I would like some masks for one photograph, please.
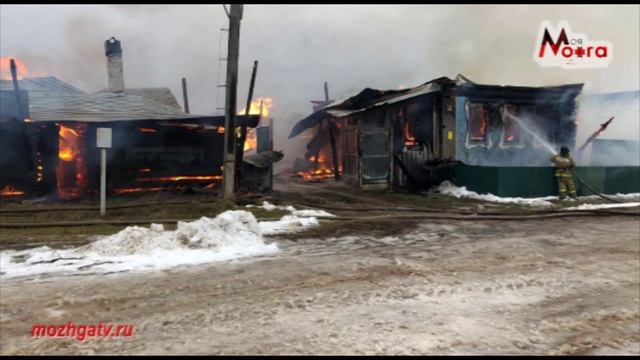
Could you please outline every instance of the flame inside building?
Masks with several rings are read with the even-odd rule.
[[[258,99],[251,102],[249,109],[249,114],[254,115],[260,115],[260,120],[269,118],[269,112],[273,105],[273,99],[269,97],[259,97]],[[243,150],[245,152],[249,152],[257,150],[257,138],[256,134],[255,129],[247,129],[246,137]],[[246,107],[239,111],[237,115],[246,115]]]
[[[0,92],[2,104],[0,111],[0,189],[0,196],[7,197],[54,195],[58,198],[65,199],[97,195],[100,175],[100,152],[96,146],[96,129],[103,127],[112,129],[112,147],[107,150],[107,191],[113,194],[126,194],[167,190],[191,191],[204,190],[217,190],[222,179],[223,149],[225,129],[223,116],[197,115],[183,111],[169,88],[125,88],[121,42],[112,37],[104,43],[107,62],[108,88],[94,93],[87,93],[53,77],[29,71],[23,61],[15,59],[18,84],[11,82],[11,57],[2,57],[0,64]],[[255,153],[258,147],[257,127],[262,119],[267,120],[274,101],[269,97],[259,97],[239,112],[235,132],[238,136],[241,153]],[[243,171],[239,171],[238,179],[242,180]],[[261,141],[268,141],[261,132]],[[238,161],[238,170],[245,163]]]
[[[96,128],[106,127],[112,129],[112,146],[107,151],[107,191],[112,194],[127,194],[168,190],[188,191],[217,189],[222,178],[224,131],[224,116],[186,114],[168,88],[139,88],[131,89],[124,87],[121,43],[113,38],[105,42],[110,88],[89,94],[51,76],[33,77],[23,62],[16,60],[20,92],[15,91],[10,72],[10,58],[2,58],[0,125],[0,197],[49,196],[65,199],[98,195],[100,179],[100,151],[96,145]],[[237,129],[244,127],[248,130],[247,152],[256,148],[254,128],[259,124],[261,113],[265,118],[273,104],[272,98],[260,98],[250,104],[249,115],[237,117]]]
[[[461,163],[473,166],[531,166],[549,167],[548,152],[538,150],[539,145],[533,137],[523,131],[521,119],[534,122],[543,139],[551,144],[574,146],[576,133],[575,115],[576,99],[582,90],[582,83],[548,87],[531,87],[476,84],[460,74],[456,79],[438,78],[415,87],[389,90],[378,90],[367,88],[355,95],[342,101],[314,101],[314,112],[297,123],[290,133],[289,139],[304,133],[308,136],[307,151],[304,158],[294,164],[294,171],[306,181],[337,173],[335,177],[363,189],[380,190],[396,188],[424,190],[444,180],[443,176],[451,176],[451,169]]]
[[[86,124],[79,123],[75,124],[59,125],[58,161],[56,170],[57,180],[57,190],[59,198],[66,199],[81,196],[83,192],[87,188],[88,170],[85,158],[85,135],[87,127]]]

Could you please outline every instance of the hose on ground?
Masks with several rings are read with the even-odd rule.
[[[611,202],[617,203],[621,203],[623,202],[609,197],[597,191],[592,188],[581,178],[575,173],[573,169],[571,169],[571,171],[572,175],[576,177],[580,184],[581,184],[590,191],[594,194],[602,198]]]

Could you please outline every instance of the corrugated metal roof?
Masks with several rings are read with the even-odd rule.
[[[327,117],[327,115],[338,118],[369,110],[376,107],[399,102],[440,90],[442,83],[451,82],[453,81],[445,77],[441,77],[416,87],[402,90],[379,90],[367,88],[352,96],[335,101],[319,109],[307,117],[299,121],[292,129],[289,138],[293,138],[307,129],[315,126]]]
[[[367,88],[355,95],[347,98],[335,101],[319,109],[310,115],[296,123],[288,137],[291,138],[316,125],[322,121],[328,116],[339,118],[370,110],[377,107],[400,102],[441,90],[444,86],[455,85],[458,93],[465,91],[484,91],[493,90],[504,93],[514,93],[520,91],[525,93],[546,92],[548,97],[562,99],[557,94],[575,96],[582,90],[582,84],[540,87],[504,86],[484,85],[478,84],[459,74],[454,81],[444,76],[407,90],[377,90]]]
[[[120,93],[114,93],[104,90],[88,94],[54,77],[45,77],[20,80],[20,89],[28,91],[30,118],[33,122],[73,121],[98,123],[105,122],[148,120],[203,120],[210,124],[219,125],[224,125],[224,116],[218,116],[191,114],[184,113],[175,97],[168,88],[139,88],[127,89]],[[259,115],[237,117],[237,126],[243,126],[256,127],[260,119]],[[1,80],[0,85],[1,90],[13,90],[13,85],[11,81]]]
[[[33,78],[24,79],[19,81],[20,89],[28,91],[29,99],[30,119],[35,122],[62,121],[101,122],[142,120],[169,120],[192,119],[210,117],[204,115],[188,114],[183,112],[175,97],[168,88],[140,88],[126,89],[121,93],[112,93],[107,90],[103,90],[89,94],[50,75],[49,77]],[[13,81],[3,80],[0,83],[0,90],[13,90]]]
[[[73,95],[85,94],[85,92],[75,87],[52,76],[46,76],[48,77],[31,78],[27,78],[19,81],[18,83],[21,90],[26,90],[32,93],[51,93]],[[14,90],[13,84],[11,80],[0,80],[0,90]]]
[[[349,110],[337,110],[327,109],[327,114],[337,117],[342,117],[361,112],[380,106],[397,103],[406,100],[440,90],[440,85],[436,83],[430,82],[411,89],[405,93],[396,96],[388,97],[383,100],[374,103],[362,108]]]

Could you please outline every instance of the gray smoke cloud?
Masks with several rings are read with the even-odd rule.
[[[285,148],[287,135],[294,123],[311,112],[310,100],[323,100],[322,83],[328,80],[331,98],[340,98],[367,87],[392,89],[417,85],[441,76],[453,77],[460,72],[477,83],[538,86],[586,82],[585,93],[636,90],[640,88],[640,7],[636,5],[569,5],[565,6],[497,5],[405,5],[246,5],[241,28],[239,91],[239,107],[244,106],[253,60],[260,61],[254,97],[269,96],[275,100],[271,112],[276,124],[276,147]],[[216,108],[224,105],[224,93],[215,86],[224,82],[225,65],[217,59],[226,56],[226,34],[221,38],[220,29],[227,26],[227,18],[221,5],[50,5],[1,5],[0,10],[0,55],[16,55],[33,70],[52,75],[88,91],[100,90],[107,86],[103,41],[114,35],[123,42],[125,87],[170,87],[181,103],[180,78],[188,79],[191,112],[196,113],[216,113]],[[599,69],[573,70],[540,67],[532,59],[540,23],[547,19],[554,24],[567,19],[573,31],[587,34],[589,39],[611,41],[615,50],[610,67]],[[585,123],[585,130],[579,129],[578,142],[593,131]]]

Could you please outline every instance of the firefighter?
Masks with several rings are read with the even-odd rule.
[[[556,165],[555,175],[557,182],[560,200],[564,200],[567,196],[567,192],[572,199],[577,199],[576,189],[571,170],[575,167],[575,163],[569,154],[569,150],[566,146],[562,146],[559,155],[552,156],[550,160]]]

